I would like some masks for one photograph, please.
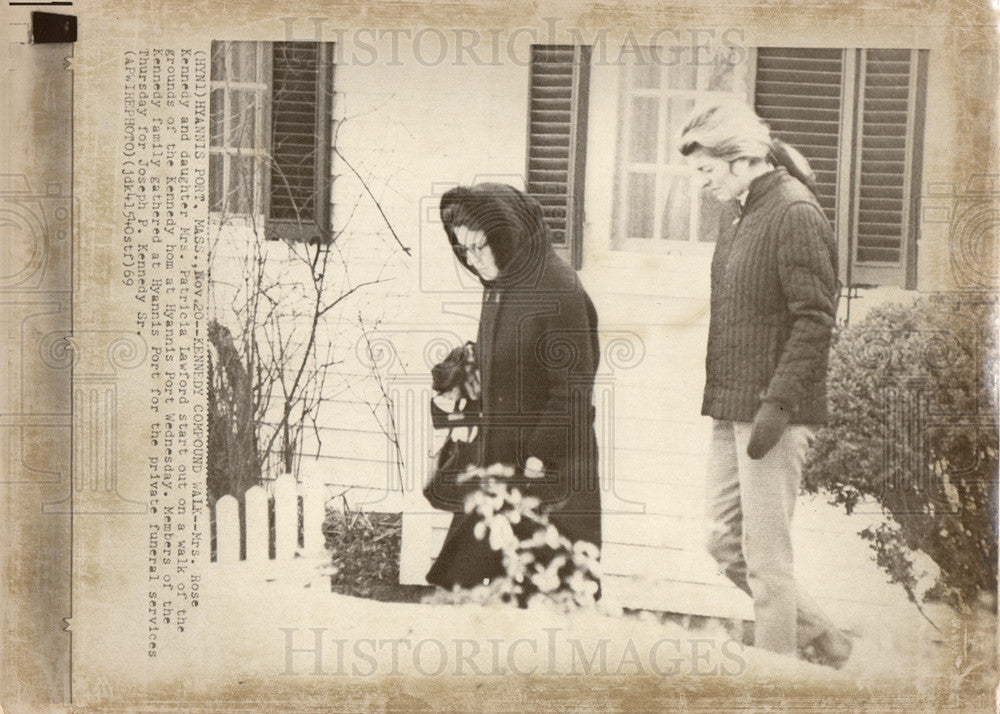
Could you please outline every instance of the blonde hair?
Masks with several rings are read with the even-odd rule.
[[[734,100],[727,100],[705,108],[696,109],[686,123],[680,138],[680,153],[685,157],[700,149],[710,156],[731,162],[740,159],[747,159],[752,163],[765,161],[784,168],[816,194],[816,177],[806,158],[793,147],[772,136],[768,125],[745,103]]]
[[[729,100],[695,111],[686,123],[680,137],[680,152],[685,157],[699,149],[714,157],[729,161],[747,159],[753,162],[767,160],[773,147],[773,142],[769,128],[749,106],[736,100]]]

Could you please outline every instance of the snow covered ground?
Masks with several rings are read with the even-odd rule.
[[[941,633],[928,626],[915,628],[908,610],[857,630],[853,656],[840,671],[746,647],[731,639],[719,620],[699,620],[700,625],[687,627],[649,615],[606,614],[590,611],[565,614],[543,608],[517,609],[375,602],[331,593],[322,562],[299,559],[254,572],[242,564],[207,567],[197,650],[162,652],[154,674],[138,667],[130,683],[126,672],[114,692],[79,692],[101,710],[184,702],[197,710],[217,708],[265,711],[304,710],[466,710],[474,707],[498,710],[565,709],[762,708],[938,710],[955,705],[965,710],[993,710],[992,700],[974,690],[992,677],[993,664],[977,669],[973,645],[990,630],[989,622],[967,623],[932,608]]]

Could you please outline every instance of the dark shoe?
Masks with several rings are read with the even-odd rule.
[[[806,657],[811,661],[838,669],[842,668],[849,658],[853,648],[852,640],[843,632],[838,629],[833,629],[825,632],[813,640],[807,647],[807,651],[811,648],[814,658]]]

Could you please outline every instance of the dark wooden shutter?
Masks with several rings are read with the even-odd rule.
[[[553,245],[576,267],[580,268],[580,243],[582,228],[587,106],[589,79],[590,48],[570,45],[533,45],[530,72],[528,137],[526,189],[541,202]]]
[[[274,42],[272,52],[272,76],[270,197],[268,238],[326,242],[330,235],[330,148],[329,143],[332,76],[330,43],[302,42]]]
[[[755,102],[757,112],[770,126],[774,135],[799,150],[808,160],[816,175],[818,199],[832,225],[836,225],[838,173],[838,162],[841,143],[841,112],[843,88],[843,50],[807,48],[759,48],[757,55]]]
[[[858,181],[858,209],[856,227],[855,260],[857,264],[872,263],[900,266],[904,259],[904,242],[908,195],[906,187],[907,161],[907,135],[910,124],[910,50],[872,50],[865,51],[860,130],[860,171]]]

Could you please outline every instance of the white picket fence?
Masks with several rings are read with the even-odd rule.
[[[300,485],[292,474],[282,474],[273,482],[273,488],[251,487],[245,494],[245,519],[243,531],[245,535],[245,562],[260,563],[270,560],[270,535],[269,500],[273,497],[274,511],[274,561],[290,560],[298,554],[303,557],[322,556],[325,552],[325,538],[322,528],[325,515],[325,487],[312,479]],[[235,497],[226,494],[215,503],[215,563],[236,563],[241,561],[241,530],[239,504]],[[301,525],[304,544],[299,548],[299,529]],[[300,520],[299,501],[300,496],[302,503]],[[269,498],[269,491],[273,491],[273,496]]]

